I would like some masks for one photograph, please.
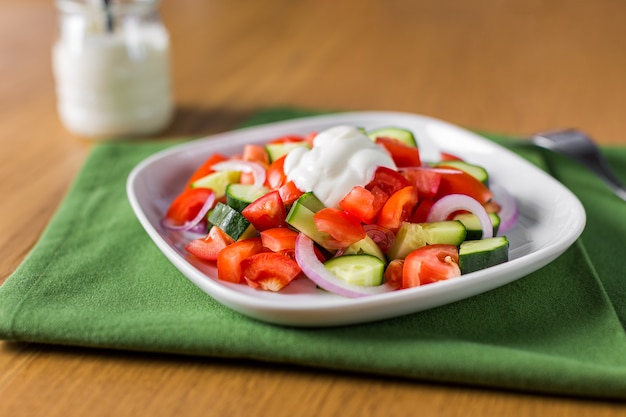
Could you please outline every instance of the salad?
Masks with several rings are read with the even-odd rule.
[[[415,287],[454,278],[508,261],[509,242],[503,234],[515,224],[518,212],[514,199],[504,190],[498,190],[497,201],[486,169],[448,153],[442,153],[439,162],[422,162],[415,137],[409,130],[393,127],[370,130],[349,126],[337,126],[320,132],[275,138],[264,144],[246,144],[239,155],[212,154],[190,177],[163,217],[162,224],[167,230],[188,232],[193,235],[185,248],[189,255],[217,265],[218,279],[268,291],[279,291],[297,279],[311,279],[322,289],[347,297],[358,297]]]

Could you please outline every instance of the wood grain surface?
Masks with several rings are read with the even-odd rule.
[[[619,0],[384,0],[238,0],[167,0],[159,7],[172,40],[173,83],[177,109],[174,123],[157,138],[199,136],[229,130],[259,110],[276,106],[336,110],[395,110],[429,115],[471,128],[523,136],[548,128],[580,127],[605,145],[626,145],[624,122],[626,103],[626,2]],[[3,342],[0,346],[0,416],[275,416],[394,416],[417,415],[466,416],[617,416],[626,414],[626,404],[502,391],[483,387],[464,387],[245,361],[106,351]],[[67,132],[58,119],[50,59],[51,46],[56,36],[57,13],[52,2],[40,0],[0,0],[0,194],[0,283],[12,273],[34,245],[84,161],[93,143]]]

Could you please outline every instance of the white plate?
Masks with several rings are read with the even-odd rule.
[[[439,306],[473,296],[514,281],[550,263],[569,247],[581,234],[585,224],[585,213],[581,204],[573,194],[553,178],[513,153],[471,132],[438,120],[418,115],[392,112],[353,112],[311,117],[248,128],[203,138],[162,151],[143,161],[131,173],[127,182],[127,193],[134,212],[149,235],[164,254],[187,278],[213,298],[236,311],[260,320],[278,324],[300,326],[330,326],[360,323],[390,318]],[[510,258],[509,262],[453,279],[415,288],[355,299],[344,298],[317,289],[306,279],[296,280],[279,293],[256,290],[246,285],[231,284],[217,280],[215,267],[190,258],[183,248],[190,236],[163,230],[160,221],[170,202],[180,191],[192,171],[214,152],[229,154],[239,153],[245,143],[261,143],[285,134],[304,134],[341,124],[347,124],[371,129],[388,126],[404,127],[413,131],[417,137],[423,158],[430,159],[437,149],[454,153],[488,169],[492,181],[506,188],[518,201],[521,215],[516,226],[506,234],[510,241]]]

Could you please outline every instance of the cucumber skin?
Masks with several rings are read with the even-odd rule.
[[[462,274],[465,274],[488,268],[508,261],[508,257],[509,243],[506,237],[502,236],[488,239],[473,241],[466,241],[461,244],[459,250],[459,264]],[[480,249],[482,247],[485,249]]]
[[[208,221],[213,225],[218,227],[235,240],[240,239],[249,229],[250,223],[243,215],[233,208],[223,203],[217,203],[217,204],[209,216]]]

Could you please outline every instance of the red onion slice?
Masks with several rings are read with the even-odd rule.
[[[307,277],[320,287],[332,293],[350,298],[354,298],[379,294],[395,290],[386,283],[379,286],[370,287],[366,286],[353,285],[341,280],[325,268],[324,264],[318,259],[314,249],[313,241],[301,232],[296,239],[295,254],[296,260],[304,273]]]
[[[494,195],[494,200],[502,207],[498,213],[501,222],[499,228],[499,232],[505,232],[513,228],[517,222],[519,217],[519,211],[517,203],[514,197],[503,187],[498,184],[492,184],[490,187]]]
[[[260,187],[264,185],[266,178],[266,171],[264,167],[258,163],[250,161],[236,160],[229,160],[214,164],[211,168],[216,171],[239,171],[248,173],[252,173],[254,177],[254,187]]]
[[[392,231],[386,228],[376,224],[368,224],[363,226],[366,233],[377,245],[382,251],[386,253],[389,249],[393,243],[395,236]]]
[[[431,208],[427,218],[427,222],[443,221],[447,219],[450,214],[461,210],[470,212],[477,216],[482,227],[482,238],[485,239],[493,237],[493,226],[483,205],[473,198],[462,194],[449,194],[436,201]]]
[[[188,221],[181,225],[175,225],[171,223],[172,222],[165,218],[161,222],[163,226],[169,230],[176,231],[188,231],[200,233],[206,233],[206,230],[200,226],[201,221],[205,218],[208,212],[214,205],[216,200],[215,195],[212,191],[204,204],[192,220]]]

